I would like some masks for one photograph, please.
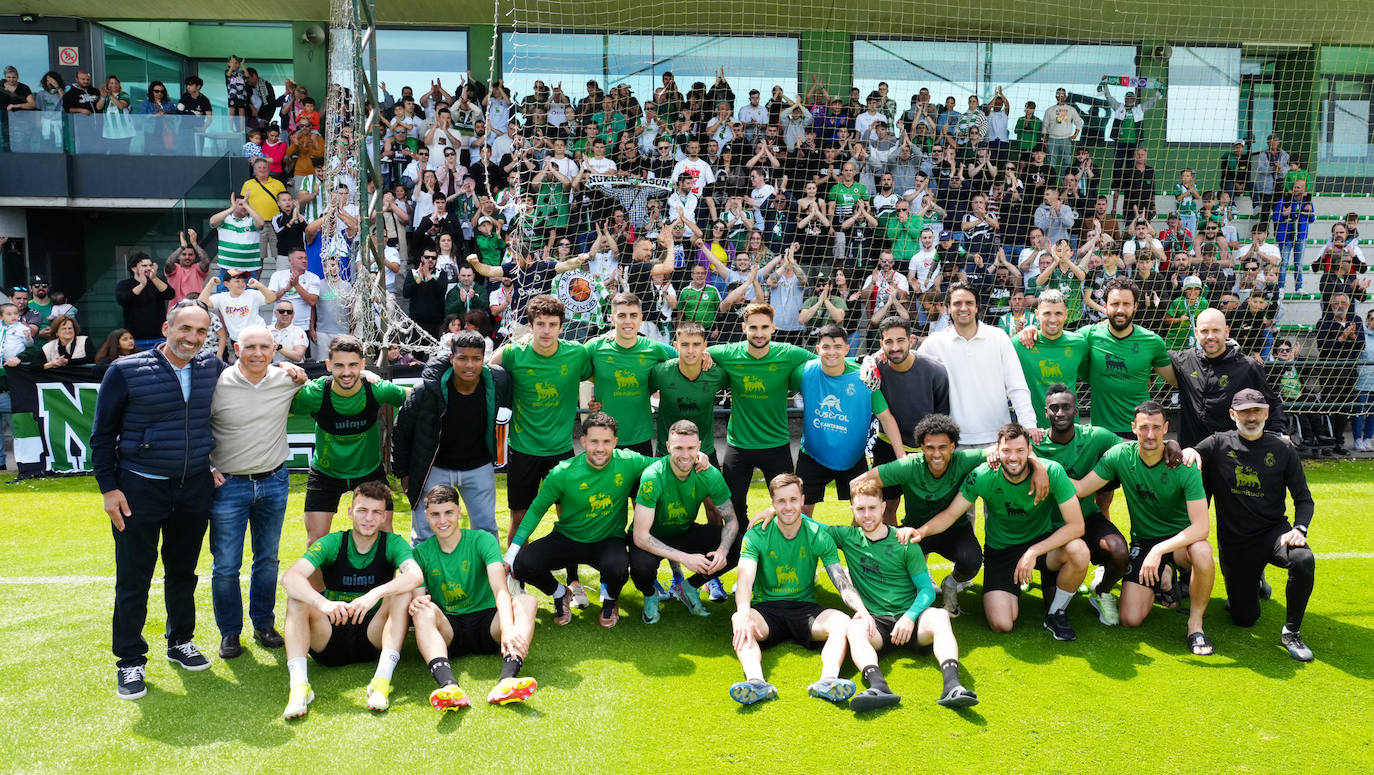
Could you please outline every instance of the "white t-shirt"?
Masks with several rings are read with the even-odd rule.
[[[284,349],[294,349],[303,345],[308,345],[308,339],[304,330],[296,325],[292,324],[284,328],[271,327],[271,331],[274,341]],[[279,349],[273,356],[273,363],[288,361]],[[308,347],[303,352],[308,355]]]
[[[1122,248],[1122,257],[1133,257],[1137,251],[1136,238],[1132,238],[1124,241]],[[1150,238],[1150,242],[1153,247],[1161,251],[1164,249],[1161,241],[1154,238]]]
[[[1264,259],[1271,259],[1276,262],[1280,261],[1281,255],[1278,246],[1273,243],[1267,242],[1257,250],[1262,264]],[[1255,252],[1255,247],[1253,242],[1248,242],[1240,247],[1235,254],[1235,258],[1238,262],[1245,259],[1250,258],[1252,253]]]
[[[747,124],[752,122],[760,126],[768,124],[768,112],[766,107],[762,105],[757,106],[746,104],[739,109],[738,114],[738,121],[742,124]]]
[[[277,294],[279,298],[290,301],[295,309],[295,313],[293,323],[304,330],[308,330],[312,321],[313,306],[304,302],[299,293],[293,289],[289,290],[291,275],[290,271],[276,271],[268,284],[269,289]],[[307,270],[300,276],[300,283],[309,293],[319,296],[322,281],[319,276]]]
[[[679,176],[685,172],[691,175],[693,181],[691,193],[701,196],[704,186],[715,183],[715,175],[710,165],[704,160],[699,157],[695,161],[684,158],[676,163],[670,176],[671,181],[676,182]]]
[[[599,159],[592,157],[588,157],[583,160],[582,164],[583,168],[589,171],[593,174],[607,174],[616,170],[618,165],[612,160],[604,157]]]
[[[930,250],[921,250],[914,254],[909,264],[908,276],[914,274],[919,287],[918,290],[922,292],[929,289],[933,270],[938,260],[938,253],[934,245]]]
[[[247,288],[237,297],[232,297],[228,291],[213,294],[210,299],[211,306],[220,312],[223,318],[227,335],[231,341],[237,341],[241,331],[251,325],[265,325],[259,311],[266,302],[264,295],[256,289]]]

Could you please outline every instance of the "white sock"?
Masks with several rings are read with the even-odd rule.
[[[764,676],[761,665],[753,665],[755,666],[746,667],[744,670],[746,680],[751,681],[755,680],[764,681]]]
[[[383,649],[379,661],[375,676],[385,679],[389,681],[392,677],[395,668],[400,658],[399,652],[389,649]]]
[[[308,661],[306,657],[298,657],[287,660],[287,666],[290,686],[308,683],[307,670]]]
[[[555,591],[552,596],[555,600],[556,599],[563,597],[568,591],[564,584],[559,583]]]
[[[1058,613],[1064,611],[1069,603],[1072,599],[1075,593],[1071,591],[1065,591],[1056,587],[1052,603],[1050,607],[1050,613]]]

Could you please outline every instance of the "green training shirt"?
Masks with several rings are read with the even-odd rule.
[[[869,612],[877,616],[897,616],[907,613],[919,592],[915,580],[928,572],[923,553],[919,545],[913,543],[904,546],[898,543],[895,530],[888,530],[885,537],[877,541],[870,540],[857,525],[827,525],[826,530],[844,556],[851,580]]]
[[[613,536],[625,536],[628,519],[627,504],[642,473],[654,459],[629,450],[615,449],[604,467],[598,470],[589,465],[586,452],[559,463],[544,480],[540,488],[511,543],[524,545],[549,509],[557,504],[560,510],[553,530],[572,540],[583,543],[594,543]]]
[[[1124,442],[1109,450],[1092,470],[1106,481],[1120,480],[1130,514],[1132,540],[1169,538],[1190,526],[1186,503],[1193,500],[1205,500],[1206,496],[1200,469],[1182,465],[1170,470],[1162,459],[1153,466],[1147,466],[1139,456],[1139,442]]]
[[[511,448],[528,455],[543,456],[559,455],[573,449],[574,424],[579,402],[579,383],[589,375],[587,351],[580,344],[559,339],[557,351],[547,357],[539,355],[534,349],[532,342],[506,346],[502,356],[502,364],[512,378],[514,407],[509,442]]]
[[[337,560],[341,543],[350,531],[344,530],[327,534],[316,541],[308,549],[302,557],[314,567],[322,571],[331,567]],[[365,570],[373,561],[382,540],[380,532],[366,554],[358,553],[355,541],[349,540],[347,547],[347,561],[353,570]],[[412,551],[407,541],[394,535],[386,541],[387,549],[386,560],[395,571],[407,560],[412,559]],[[333,601],[348,602],[362,596],[361,593],[349,593],[326,588],[321,592],[325,598]],[[379,584],[389,582],[389,578],[379,580]],[[380,602],[372,610],[380,606]]]
[[[744,536],[740,557],[757,561],[757,572],[753,587],[752,601],[794,601],[815,602],[815,578],[818,560],[824,566],[840,562],[836,546],[823,525],[803,516],[798,533],[791,539],[785,538],[775,518],[765,529],[760,525],[749,529]]]
[[[659,391],[656,438],[659,451],[666,452],[668,429],[679,420],[685,419],[695,423],[700,434],[701,452],[710,455],[715,451],[714,420],[714,407],[716,395],[729,384],[729,377],[725,370],[717,366],[700,373],[696,379],[689,379],[680,371],[678,358],[653,366],[650,372],[650,391]]]
[[[1040,333],[1034,347],[1026,348],[1017,336],[1012,336],[1012,341],[1030,392],[1039,427],[1048,427],[1049,423],[1045,410],[1045,392],[1052,384],[1063,383],[1076,392],[1076,382],[1083,378],[1084,365],[1088,360],[1089,348],[1082,334],[1075,332],[1063,332],[1060,337],[1052,340]]]
[[[335,435],[327,433],[316,424],[315,442],[310,463],[311,467],[331,477],[343,479],[357,478],[370,474],[382,465],[381,444],[381,419],[359,434]],[[323,377],[304,383],[293,400],[291,412],[298,415],[309,415],[320,410],[327,385],[329,377]],[[406,397],[405,388],[389,381],[381,380],[370,385],[375,400],[380,404],[401,407]],[[336,412],[343,415],[361,414],[366,406],[365,388],[361,387],[351,396],[342,396],[335,392],[331,395],[331,402]]]
[[[631,348],[624,348],[616,342],[613,332],[588,340],[584,345],[591,366],[595,398],[602,403],[602,410],[616,418],[619,424],[617,436],[620,444],[631,445],[651,440],[654,435],[654,421],[650,400],[649,374],[654,366],[675,357],[677,353],[672,347],[641,336]]]
[[[1171,363],[1164,341],[1159,335],[1139,325],[1134,325],[1130,334],[1122,339],[1113,335],[1109,321],[1103,321],[1080,329],[1090,348],[1087,370],[1087,378],[1092,389],[1091,423],[1115,432],[1125,432],[1131,429],[1135,407],[1150,398],[1149,385],[1154,369]]]
[[[967,476],[960,492],[964,498],[974,502],[980,497],[984,500],[986,546],[990,549],[1002,549],[1033,542],[1053,530],[1052,514],[1058,513],[1058,504],[1075,497],[1076,488],[1059,463],[1041,460],[1049,475],[1049,493],[1039,504],[1035,504],[1029,477],[1018,483],[1008,481],[1001,469],[993,471],[985,462]]]
[[[729,376],[732,399],[732,409],[727,428],[727,441],[733,447],[745,449],[766,449],[788,444],[790,440],[787,412],[789,377],[796,366],[817,356],[811,352],[791,344],[772,342],[763,358],[755,358],[748,354],[748,342],[741,342],[711,346],[708,350],[717,367],[722,367]]]
[[[636,497],[636,503],[656,510],[651,534],[660,538],[679,534],[694,523],[701,505],[708,496],[716,505],[729,502],[730,492],[720,471],[713,466],[701,471],[691,470],[685,479],[679,479],[672,469],[670,458],[664,457],[653,461],[644,471]]]
[[[433,601],[447,614],[458,615],[495,608],[496,604],[487,573],[487,566],[503,562],[497,539],[485,530],[461,530],[460,540],[452,552],[444,552],[439,544],[437,536],[432,536],[415,547],[413,553],[424,574],[426,588]]]
[[[1052,441],[1047,433],[1040,444],[1034,445],[1035,452],[1040,458],[1057,462],[1063,467],[1070,478],[1080,480],[1092,470],[1106,452],[1124,441],[1118,436],[1105,428],[1075,423],[1073,439],[1063,446]],[[1100,513],[1094,495],[1079,499],[1083,516]],[[1062,525],[1062,519],[1054,522]]]
[[[905,458],[885,463],[877,467],[883,486],[900,486],[904,492],[905,512],[902,525],[919,528],[946,508],[959,490],[968,474],[987,461],[985,452],[975,449],[953,451],[944,475],[937,477],[927,467],[923,452],[908,454]],[[971,520],[971,514],[965,514],[963,518]]]

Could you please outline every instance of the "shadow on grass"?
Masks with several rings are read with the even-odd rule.
[[[139,715],[132,728],[138,735],[170,745],[181,747],[197,747],[219,742],[236,742],[256,748],[277,748],[294,739],[295,732],[286,725],[265,723],[266,719],[253,715],[246,715],[234,709],[259,708],[258,703],[247,703],[234,694],[245,690],[226,679],[207,671],[182,675],[187,694],[179,696],[150,684],[147,696],[138,702]],[[218,708],[213,722],[196,721],[207,708]],[[283,702],[286,693],[283,681]]]

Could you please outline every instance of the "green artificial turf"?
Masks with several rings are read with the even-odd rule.
[[[1349,772],[1374,762],[1374,533],[1368,528],[1374,464],[1308,464],[1318,509],[1310,537],[1318,557],[1317,583],[1303,631],[1318,661],[1299,665],[1276,643],[1284,609],[1282,571],[1268,569],[1275,596],[1252,631],[1230,625],[1219,577],[1206,626],[1219,655],[1202,659],[1186,653],[1184,616],[1157,606],[1141,629],[1103,628],[1081,595],[1069,609],[1080,640],[1060,645],[1039,627],[1043,607],[1037,588],[1022,597],[1022,620],[1009,636],[989,632],[974,589],[962,596],[965,614],[955,622],[966,683],[982,704],[959,713],[935,706],[941,680],[932,658],[901,650],[882,658],[889,682],[905,699],[898,707],[863,717],[805,694],[820,669],[818,655],[791,645],[765,652],[764,668],[781,693],[778,701],[744,709],[725,690],[742,676],[730,646],[729,603],[712,605],[710,619],[689,618],[676,602],[667,603],[656,627],[640,623],[640,595],[627,587],[619,626],[608,632],[596,625],[595,572],[582,571],[594,605],[563,628],[553,627],[550,601],[540,596],[540,621],[525,671],[541,684],[528,704],[494,708],[482,701],[500,673],[496,657],[458,658],[453,668],[476,704],[465,711],[441,714],[426,703],[434,684],[409,638],[395,677],[391,711],[378,717],[365,710],[362,690],[375,666],[310,670],[316,699],[307,718],[289,723],[279,717],[288,692],[283,654],[245,641],[244,657],[219,661],[208,585],[210,554],[201,552],[197,643],[215,660],[211,670],[194,674],[175,670],[163,659],[161,586],[155,583],[150,601],[148,697],[134,703],[116,699],[109,643],[113,565],[112,540],[93,480],[74,478],[5,484],[0,489],[3,618],[0,623],[0,695],[9,721],[0,726],[0,772],[290,772],[314,775],[398,772],[620,773],[673,772]],[[281,553],[283,570],[303,551],[303,477],[294,477]],[[848,522],[847,511],[832,498],[816,514],[824,522]],[[762,482],[755,482],[750,503],[756,510],[766,502]],[[822,573],[822,604],[841,605]],[[408,513],[397,513],[395,529],[407,531]],[[949,565],[934,557],[937,583]]]

